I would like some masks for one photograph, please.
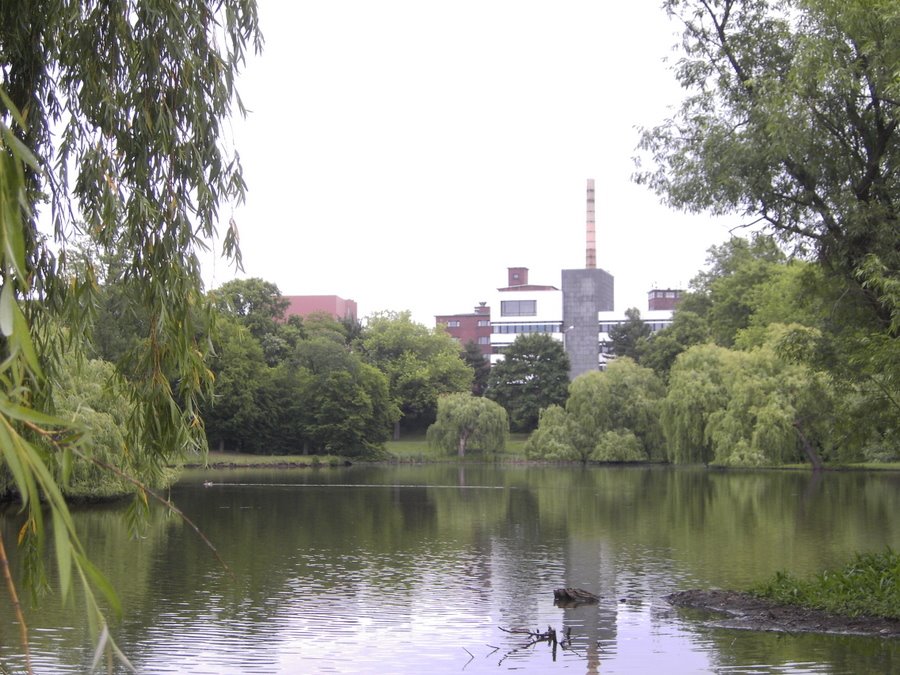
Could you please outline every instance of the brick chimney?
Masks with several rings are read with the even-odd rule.
[[[528,268],[522,267],[512,267],[508,269],[508,287],[528,285]]]
[[[596,269],[596,245],[595,222],[595,190],[594,179],[587,179],[587,201],[586,224],[586,261],[585,265],[586,269]]]

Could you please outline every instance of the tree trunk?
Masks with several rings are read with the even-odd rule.
[[[396,441],[400,440],[400,424],[399,420],[394,423],[393,440]]]
[[[468,437],[470,436],[471,431],[467,429],[461,432],[458,441],[458,457],[465,457],[465,451]]]
[[[821,471],[824,467],[824,463],[816,450],[809,442],[802,430],[801,422],[798,420],[793,423],[793,425],[799,436],[803,450],[812,465],[814,471]]]

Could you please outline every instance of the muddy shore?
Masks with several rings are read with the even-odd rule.
[[[850,617],[832,614],[824,611],[780,604],[742,592],[719,590],[687,590],[668,595],[665,599],[674,606],[707,611],[714,615],[706,621],[710,626],[738,629],[786,632],[809,632],[848,635],[860,635],[887,638],[900,638],[900,620],[875,617]]]

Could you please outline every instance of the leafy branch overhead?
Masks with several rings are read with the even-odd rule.
[[[65,594],[72,571],[83,580],[87,594],[92,584],[115,598],[81,549],[59,490],[72,465],[68,446],[88,455],[90,446],[81,442],[77,423],[54,415],[53,387],[67,367],[65,359],[83,350],[95,312],[99,278],[119,288],[124,313],[146,317],[145,332],[123,355],[117,372],[131,407],[123,426],[121,457],[144,452],[145,479],[158,475],[173,456],[206,446],[198,400],[210,391],[213,379],[204,359],[213,315],[203,295],[198,254],[208,246],[231,205],[243,200],[245,189],[238,155],[223,141],[224,123],[234,110],[244,112],[233,83],[248,50],[262,46],[254,1],[160,0],[82,3],[10,0],[0,3],[0,301],[0,447],[4,468],[30,516],[23,533],[37,545],[30,557],[32,578],[40,578],[38,564],[45,531],[38,504],[46,501],[54,526],[56,561]],[[222,237],[225,252],[238,260],[236,227],[230,222]],[[116,260],[115,266],[105,270],[96,260]],[[80,256],[86,248],[98,256]]]
[[[878,0],[666,0],[664,7],[683,24],[682,55],[674,71],[687,94],[679,110],[661,125],[643,131],[636,180],[653,188],[673,206],[694,211],[740,214],[766,226],[797,251],[811,253],[844,278],[849,290],[874,307],[887,326],[891,316],[876,285],[860,286],[856,279],[868,256],[874,256],[896,276],[900,267],[897,194],[900,190],[900,16],[895,3]]]

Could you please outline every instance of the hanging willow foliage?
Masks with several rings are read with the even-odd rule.
[[[73,456],[88,454],[77,428],[53,414],[49,392],[65,353],[80,349],[88,333],[99,277],[120,286],[134,309],[149,317],[149,331],[119,368],[129,376],[132,413],[124,430],[125,449],[147,453],[149,470],[159,470],[181,453],[206,448],[197,402],[213,385],[204,357],[213,315],[204,299],[198,254],[210,244],[225,208],[244,200],[245,188],[238,155],[223,142],[223,125],[236,107],[245,112],[233,85],[248,50],[261,48],[255,0],[4,0],[0,5],[0,411],[0,470],[8,473],[26,515],[18,549],[25,557],[26,580],[31,588],[39,587],[45,530],[41,504],[48,505],[62,595],[68,595],[73,575],[82,580],[90,618],[101,646],[116,653],[92,589],[99,589],[116,610],[115,594],[88,559],[76,533],[60,489]],[[116,262],[114,277],[90,260],[70,264],[75,241]],[[222,237],[224,253],[240,263],[235,225],[230,221]],[[27,630],[20,612],[23,651],[28,659]],[[15,600],[13,580],[7,575],[6,582]],[[4,561],[9,547],[0,547]]]

